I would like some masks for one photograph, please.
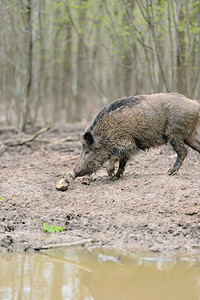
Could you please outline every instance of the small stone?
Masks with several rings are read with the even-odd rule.
[[[183,185],[182,187],[181,185],[181,190],[186,190],[187,188],[187,186]]]
[[[187,207],[189,208],[185,209],[185,214],[188,215],[192,215],[200,213],[199,212],[199,208],[195,207]]]
[[[67,189],[69,185],[69,181],[67,179],[63,178],[62,178],[58,180],[55,186],[56,186],[56,189],[60,191],[64,191],[67,190]]]
[[[87,185],[91,184],[90,183],[90,179],[86,177],[85,176],[82,180],[82,184]]]

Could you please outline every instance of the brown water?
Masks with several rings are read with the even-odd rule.
[[[87,300],[130,300],[200,300],[200,259],[184,257],[180,258],[163,257],[145,253],[120,254],[120,260],[118,256],[119,253],[102,250],[94,250],[90,252],[83,249],[72,249],[66,250],[16,254],[8,254],[0,256],[0,299],[4,300],[17,299],[22,300],[26,299],[43,300],[49,299],[56,300],[64,299]],[[112,255],[112,257],[106,257],[105,255]]]

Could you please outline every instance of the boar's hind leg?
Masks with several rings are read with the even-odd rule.
[[[173,167],[168,170],[168,174],[171,175],[175,174],[180,168],[184,160],[187,155],[187,149],[184,143],[184,141],[180,140],[173,140],[171,143],[174,149],[177,154],[177,158],[175,163]]]
[[[193,149],[199,152],[200,154],[200,135],[196,129],[189,138],[185,140],[185,143]]]

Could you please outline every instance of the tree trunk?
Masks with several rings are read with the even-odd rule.
[[[68,21],[66,24],[66,43],[65,48],[66,48],[64,57],[63,72],[64,76],[63,80],[63,84],[62,93],[63,91],[62,100],[62,109],[66,109],[66,113],[67,121],[72,121],[73,118],[72,113],[72,27],[70,22]]]
[[[177,28],[177,68],[178,84],[177,88],[179,93],[185,94],[186,90],[186,88],[185,81],[186,83],[185,76],[185,50],[184,37],[185,35],[184,30],[179,30],[179,28]],[[182,23],[184,18],[182,9],[181,7],[179,18],[179,22]],[[177,25],[178,27],[178,24]]]
[[[39,43],[40,47],[39,52],[39,68],[38,72],[37,89],[37,98],[35,106],[34,117],[34,124],[35,124],[37,120],[39,107],[40,107],[44,96],[44,77],[45,77],[44,73],[45,65],[45,51],[44,38],[43,21],[43,17],[41,13],[39,11],[38,13],[38,17],[39,35]]]
[[[32,37],[32,0],[27,0],[28,2],[27,7],[26,5],[27,11],[27,26],[26,30],[28,31],[27,42],[27,48],[26,67],[26,73],[24,76],[24,89],[22,97],[21,106],[21,116],[20,123],[19,132],[24,131],[25,131],[27,120],[28,113],[29,109],[29,100],[30,92],[32,81],[32,50],[33,46]]]
[[[76,104],[76,108],[75,119],[77,120],[81,120],[82,114],[82,109],[86,103],[84,92],[86,75],[84,71],[84,59],[85,55],[84,46],[83,40],[84,41],[85,34],[82,30],[86,21],[85,18],[85,11],[83,7],[82,8],[82,3],[80,3],[79,18],[79,28],[81,29],[78,36],[78,43],[77,62],[77,85]],[[87,1],[83,0],[83,5],[85,1],[86,2]]]

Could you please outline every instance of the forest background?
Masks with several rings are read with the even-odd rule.
[[[103,106],[116,99],[124,96],[162,92],[179,92],[193,99],[200,99],[200,0],[194,0],[103,0],[0,0],[0,104],[1,124],[18,126],[20,131],[24,131],[27,124],[34,124],[41,122],[63,120],[69,122],[84,120],[91,120],[96,112]]]

